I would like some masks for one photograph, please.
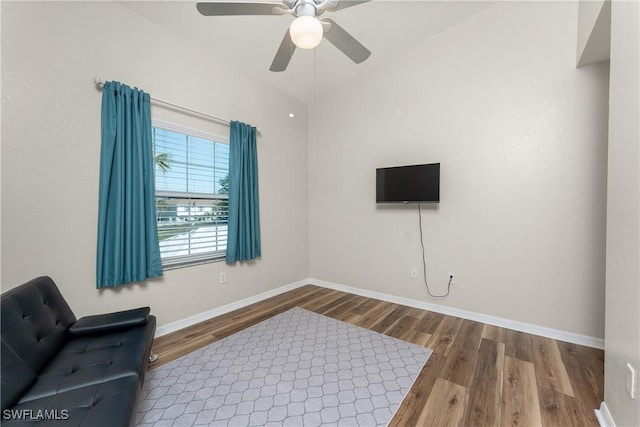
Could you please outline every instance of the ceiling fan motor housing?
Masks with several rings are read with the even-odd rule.
[[[283,3],[291,8],[294,12],[295,16],[319,16],[326,10],[333,10],[337,8],[340,0],[294,0],[296,1],[288,0],[284,0]]]
[[[296,4],[294,8],[296,18],[297,17],[308,16],[315,17],[316,15],[317,6],[313,0],[299,0]]]

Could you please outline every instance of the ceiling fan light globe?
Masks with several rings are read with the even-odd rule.
[[[312,49],[319,45],[323,36],[323,28],[321,23],[317,18],[310,16],[302,16],[295,19],[292,23],[289,30],[291,38],[296,46],[302,49]]]

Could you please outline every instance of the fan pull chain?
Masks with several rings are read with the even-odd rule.
[[[291,105],[292,109],[288,116],[290,117],[288,118],[293,118],[295,117],[295,113],[293,112],[294,102],[294,88],[293,81],[294,83],[293,65],[292,56],[293,58],[294,46],[292,41],[290,45],[291,52],[289,65],[290,73],[290,93]]]
[[[316,58],[317,52],[317,48],[313,48],[314,53],[314,57],[313,82],[313,102],[316,103],[317,99],[316,100],[317,92],[317,75],[316,71],[317,67],[317,56]]]

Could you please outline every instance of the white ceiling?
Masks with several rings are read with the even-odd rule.
[[[206,17],[199,14],[195,8],[196,1],[181,0],[177,1],[122,1],[118,3],[184,38],[202,45],[227,66],[236,67],[238,71],[264,82],[305,103],[321,97],[350,83],[374,69],[473,15],[491,6],[494,2],[478,0],[464,1],[452,0],[426,1],[375,0],[335,12],[326,12],[322,17],[330,17],[355,37],[372,52],[371,57],[361,64],[355,64],[325,40],[315,49],[315,74],[314,69],[314,51],[297,49],[286,71],[279,73],[270,72],[269,68],[278,47],[293,18],[289,16],[240,16]],[[262,0],[246,0],[257,3]]]

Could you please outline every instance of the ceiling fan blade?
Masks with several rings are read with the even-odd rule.
[[[371,1],[369,0],[340,0],[337,6],[334,10],[340,10],[354,6]]]
[[[354,62],[358,64],[366,60],[371,54],[371,52],[340,26],[330,19],[326,18],[321,20],[326,23],[330,24],[328,28],[324,33],[324,37]]]
[[[347,8],[371,1],[369,0],[320,0],[320,3],[317,4],[316,9],[319,13],[319,14],[325,11],[335,11]]]
[[[296,47],[292,40],[290,36],[289,29],[287,29],[284,37],[277,51],[269,71],[280,72],[285,71],[291,59]]]
[[[289,10],[281,3],[252,3],[230,2],[198,2],[196,5],[197,10],[204,16],[220,16],[243,15],[281,15],[287,13]]]

